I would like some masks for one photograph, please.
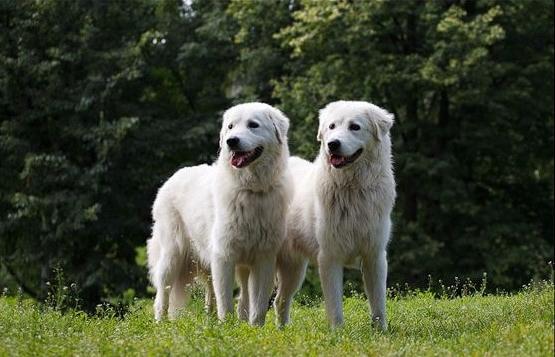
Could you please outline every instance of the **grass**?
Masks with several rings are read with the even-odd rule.
[[[234,319],[220,324],[213,316],[203,313],[200,301],[194,301],[192,307],[177,321],[153,323],[150,300],[139,300],[122,320],[109,309],[101,310],[96,317],[73,311],[62,313],[29,300],[10,297],[0,297],[0,356],[121,355],[243,355],[327,355],[332,356],[351,355],[493,355],[554,356],[554,290],[552,283],[529,287],[514,295],[468,296],[452,299],[436,299],[430,293],[422,292],[388,300],[390,329],[385,334],[371,329],[366,302],[362,297],[345,298],[346,327],[333,332],[328,328],[321,303],[311,307],[296,305],[293,312],[293,323],[281,331],[273,324],[274,314],[270,311],[267,324],[262,328],[254,328]]]

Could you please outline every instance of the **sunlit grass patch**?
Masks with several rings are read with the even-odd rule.
[[[551,283],[526,288],[522,292],[512,295],[488,295],[475,294],[456,298],[438,298],[429,292],[414,292],[405,296],[388,300],[389,330],[383,333],[371,328],[367,301],[360,296],[347,297],[344,302],[346,326],[333,332],[328,328],[322,303],[294,306],[291,325],[281,330],[274,324],[275,314],[270,310],[265,327],[254,328],[234,318],[221,324],[214,316],[204,313],[201,300],[195,300],[190,308],[175,321],[167,321],[157,324],[152,320],[151,300],[138,300],[122,318],[102,308],[94,317],[71,309],[63,313],[32,301],[15,297],[0,297],[0,355],[189,355],[394,355],[524,355],[553,356],[553,343],[554,289]]]

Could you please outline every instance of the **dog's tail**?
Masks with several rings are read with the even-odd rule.
[[[156,219],[152,228],[152,234],[151,238],[147,240],[147,260],[150,280],[155,286],[157,282],[155,277],[160,264],[160,259],[168,260],[162,266],[168,265],[167,269],[173,271],[177,270],[184,258],[186,258],[189,252],[189,248],[182,236],[184,231],[181,224],[176,218],[176,214],[167,214],[160,219]]]
[[[161,249],[159,241],[155,239],[154,236],[147,240],[147,261],[150,281],[154,284],[154,273],[156,265],[160,258],[160,253],[161,255],[160,249]]]

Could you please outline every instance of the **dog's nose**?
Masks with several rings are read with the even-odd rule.
[[[341,146],[341,142],[338,140],[335,140],[328,142],[328,144],[327,144],[330,151],[333,152],[337,151],[340,147]]]
[[[226,140],[226,142],[230,149],[237,149],[239,145],[240,141],[240,139],[236,137],[231,137]]]

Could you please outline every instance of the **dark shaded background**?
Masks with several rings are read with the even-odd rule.
[[[291,119],[290,145],[293,153],[312,159],[318,150],[316,135],[317,109],[336,99],[368,100],[396,113],[393,137],[398,196],[394,219],[395,229],[390,249],[390,285],[426,286],[429,276],[451,282],[455,276],[480,280],[487,271],[489,287],[511,290],[548,273],[553,250],[553,1],[512,0],[376,1],[186,1],[0,0],[0,287],[22,288],[25,293],[43,300],[56,267],[61,269],[68,284],[75,281],[86,306],[106,298],[146,294],[147,283],[143,249],[150,230],[150,207],[158,187],[178,168],[215,159],[221,113],[235,103],[258,100],[280,107]],[[318,282],[311,271],[304,293],[318,294]],[[358,288],[358,274],[349,273],[353,288]]]

